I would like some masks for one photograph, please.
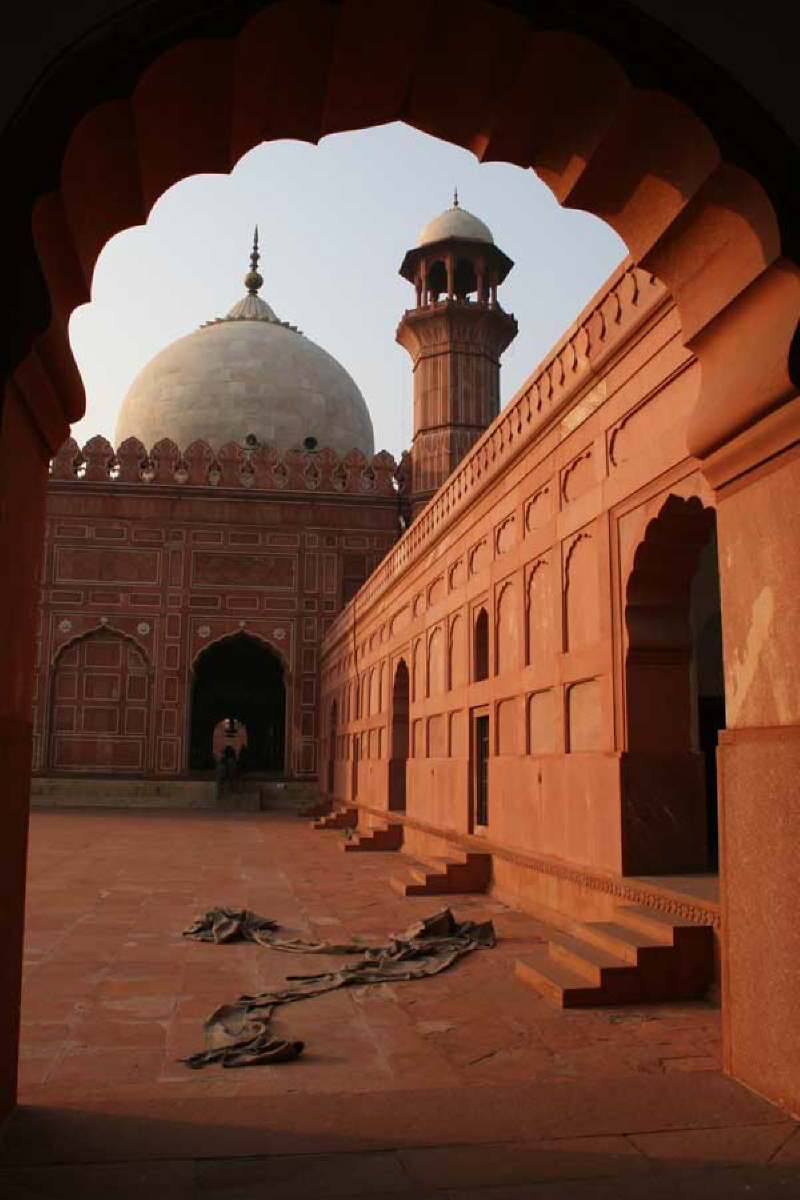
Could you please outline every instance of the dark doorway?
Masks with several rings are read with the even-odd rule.
[[[409,711],[410,689],[409,672],[405,661],[401,660],[396,669],[393,688],[392,709],[391,744],[389,768],[389,809],[393,811],[406,811],[406,782],[409,747]]]
[[[489,804],[488,769],[489,765],[489,715],[480,715],[475,717],[474,728],[474,764],[475,826],[488,826]]]
[[[485,608],[481,608],[478,612],[475,622],[474,631],[474,681],[481,681],[488,678],[489,670],[489,630],[488,615]]]
[[[716,748],[720,729],[725,725],[719,574],[714,510],[703,506],[698,498],[685,499],[672,495],[649,525],[637,550],[627,590],[626,619],[628,638],[626,673],[627,747],[623,760],[623,860],[626,873],[657,874],[712,871],[718,869]]]
[[[226,719],[241,723],[247,730],[247,769],[263,773],[280,774],[284,771],[284,754],[286,697],[281,660],[262,642],[244,632],[216,642],[199,656],[195,663],[191,694],[190,768],[200,770],[214,767],[213,734],[219,721]]]

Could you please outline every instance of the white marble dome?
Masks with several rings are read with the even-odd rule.
[[[201,438],[216,448],[230,441],[240,442],[254,434],[259,443],[271,442],[282,452],[313,436],[320,448],[329,446],[342,456],[355,447],[370,458],[374,452],[373,427],[367,406],[353,378],[330,354],[277,317],[253,289],[223,318],[210,323],[164,348],[137,375],[123,401],[116,426],[116,444],[135,436],[149,449],[162,438],[171,438],[182,450]],[[256,281],[248,276],[248,286]]]
[[[486,224],[468,211],[460,207],[456,196],[452,207],[427,223],[419,235],[418,247],[449,238],[457,238],[491,244],[494,243],[493,235]]]

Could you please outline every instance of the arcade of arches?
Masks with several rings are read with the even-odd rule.
[[[614,879],[645,870],[680,871],[709,857],[707,756],[722,716],[711,511],[715,511],[726,709],[719,749],[722,997],[726,1066],[756,1090],[800,1112],[795,983],[800,950],[795,850],[800,838],[800,667],[795,627],[800,583],[798,401],[793,375],[800,287],[789,183],[798,151],[747,91],[770,73],[771,59],[754,49],[739,73],[720,73],[689,40],[684,54],[665,23],[637,17],[627,34],[598,8],[591,28],[576,28],[572,7],[554,5],[566,33],[541,29],[527,10],[488,2],[431,6],[425,48],[400,8],[393,28],[383,6],[288,4],[267,5],[239,29],[234,5],[219,30],[189,4],[182,24],[168,21],[168,6],[151,6],[165,37],[149,34],[126,60],[136,77],[115,77],[100,35],[89,50],[70,50],[13,127],[4,148],[19,163],[18,144],[37,145],[36,168],[14,177],[9,239],[22,271],[10,333],[2,425],[3,546],[10,582],[2,597],[3,775],[11,783],[3,813],[4,1079],[12,1080],[17,1021],[36,589],[41,552],[47,463],[82,410],[82,390],[65,336],[69,313],[86,299],[95,257],[112,233],[138,222],[168,185],[195,171],[224,171],[264,137],[308,136],[399,118],[482,154],[536,169],[560,201],[585,208],[615,226],[632,257],[468,454],[328,632],[323,654],[321,712],[339,703],[333,795],[356,804],[365,825],[389,811],[389,684],[401,659],[409,666],[409,730],[403,820],[408,848],[470,836],[474,723],[488,718],[488,810],[480,834],[492,848],[497,893],[567,914],[605,911]],[[477,679],[470,658],[476,615],[484,610],[490,627],[487,679]],[[662,817],[676,798],[691,812],[687,838],[665,838]],[[378,680],[366,706],[352,705],[366,675]],[[449,66],[471,82],[453,105]],[[670,737],[653,745],[654,722],[664,720]],[[720,57],[726,61],[725,14],[719,10]]]

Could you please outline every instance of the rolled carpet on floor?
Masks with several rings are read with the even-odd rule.
[[[277,924],[246,909],[214,908],[198,917],[184,933],[186,938],[218,944],[247,940],[269,948],[300,954],[361,955],[360,959],[337,970],[313,974],[287,976],[285,988],[252,996],[242,994],[235,1003],[220,1005],[205,1022],[206,1049],[181,1060],[194,1070],[216,1062],[228,1068],[285,1062],[295,1060],[304,1050],[304,1042],[274,1038],[269,1027],[274,1008],[344,987],[407,981],[436,975],[470,952],[497,944],[492,922],[457,921],[449,907],[417,922],[400,935],[391,935],[384,945],[370,946],[358,938],[343,944],[280,938]]]

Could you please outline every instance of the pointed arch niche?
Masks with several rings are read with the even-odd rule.
[[[395,671],[392,693],[391,724],[391,738],[389,768],[389,787],[388,806],[391,811],[406,811],[406,788],[407,766],[409,754],[409,727],[410,685],[409,672],[404,660],[400,658]]]
[[[627,585],[625,615],[627,638],[625,679],[626,748],[622,763],[623,797],[623,863],[627,873],[673,873],[715,870],[717,863],[717,798],[715,756],[717,736],[725,721],[719,577],[715,512],[695,497],[684,499],[671,494],[648,525],[636,552]]]
[[[74,639],[62,648],[56,659],[52,676],[48,729],[48,768],[60,773],[132,775],[143,774],[149,766],[148,752],[151,717],[151,669],[143,651],[131,638],[116,630],[103,626]]]
[[[282,775],[287,761],[286,738],[286,688],[282,658],[265,642],[247,633],[240,632],[221,639],[206,647],[195,660],[192,673],[189,752],[189,767],[193,770],[206,770],[213,766],[212,738],[215,725],[223,718],[235,718],[247,728],[248,769],[269,774]]]

